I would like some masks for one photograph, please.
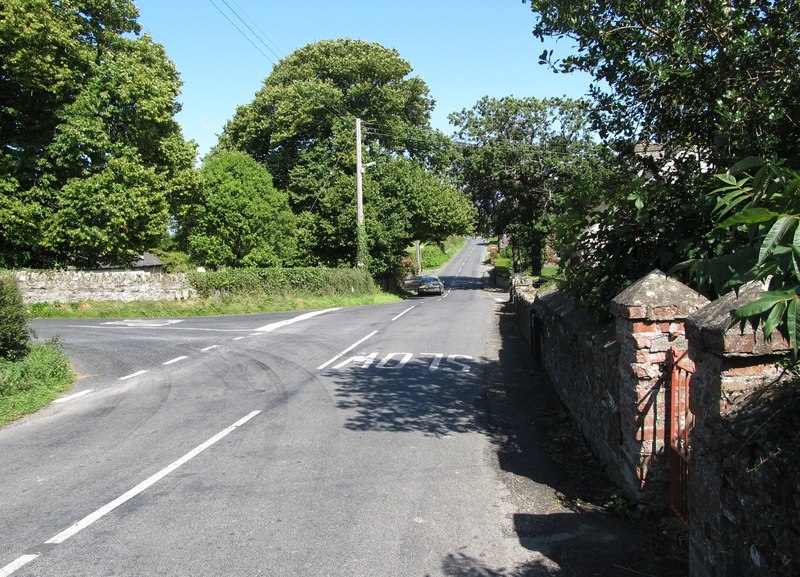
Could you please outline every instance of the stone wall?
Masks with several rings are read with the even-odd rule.
[[[191,298],[195,296],[184,274],[155,274],[139,271],[109,272],[58,271],[18,271],[16,275],[24,303],[72,303],[89,300],[98,301],[117,301],[128,302],[142,300],[167,300]]]
[[[515,286],[512,296],[521,330],[578,426],[616,484],[645,505],[667,499],[665,455],[668,447],[667,397],[670,356],[687,350],[694,369],[690,382],[689,403],[695,421],[690,440],[688,503],[690,577],[794,577],[800,574],[800,448],[800,383],[795,376],[782,374],[777,363],[789,350],[789,344],[777,331],[769,341],[751,323],[732,323],[731,312],[757,297],[763,286],[753,284],[712,303],[656,270],[616,296],[611,306],[616,320],[601,326],[577,309],[572,299],[552,289],[540,292],[528,286]]]
[[[689,317],[687,327],[690,355],[697,367],[690,384],[690,406],[696,420],[691,439],[692,454],[689,473],[690,567],[692,577],[771,576],[792,576],[800,574],[800,480],[796,447],[799,412],[797,383],[783,380],[775,362],[789,351],[789,344],[777,331],[769,341],[749,323],[731,325],[731,312],[756,297],[763,285],[750,285],[735,295],[731,293]]]
[[[658,271],[654,271],[618,295],[612,303],[614,321],[599,325],[568,296],[556,290],[538,292],[528,287],[516,287],[514,297],[518,320],[523,334],[533,335],[533,348],[552,383],[611,479],[631,497],[644,506],[662,507],[667,501],[666,485],[667,469],[665,454],[667,438],[666,423],[665,368],[669,351],[687,349],[683,333],[685,317],[709,301],[687,287]]]
[[[621,425],[619,402],[619,390],[616,384],[616,366],[619,353],[619,345],[615,338],[613,324],[597,324],[584,312],[578,309],[573,299],[555,289],[536,294],[532,304],[535,341],[534,348],[538,347],[541,367],[548,375],[559,396],[567,407],[581,432],[588,441],[611,479],[623,488],[631,485],[627,472],[619,464]],[[519,300],[526,301],[527,295]]]

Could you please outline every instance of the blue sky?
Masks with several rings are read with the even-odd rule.
[[[327,39],[350,38],[374,42],[395,50],[414,68],[413,74],[424,80],[437,104],[432,116],[433,127],[452,134],[446,115],[473,106],[482,96],[514,97],[585,96],[590,82],[589,76],[556,74],[538,63],[538,55],[546,48],[565,54],[573,50],[569,42],[544,44],[530,34],[535,21],[529,5],[515,0],[281,0],[272,2],[253,0],[136,0],[142,29],[164,45],[171,60],[175,63],[183,78],[182,111],[178,117],[186,138],[198,141],[201,157],[213,146],[226,121],[234,115],[237,106],[250,102],[272,69],[273,63],[308,44]],[[231,8],[246,20],[258,38],[231,12]],[[251,38],[251,42],[228,21],[220,9]]]

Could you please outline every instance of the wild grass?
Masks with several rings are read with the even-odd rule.
[[[372,294],[354,294],[319,296],[298,294],[280,295],[248,295],[216,296],[195,299],[164,301],[109,302],[87,301],[76,303],[41,303],[28,305],[28,313],[31,318],[143,318],[204,316],[278,312],[393,303],[402,300],[398,295],[376,292]]]
[[[57,339],[41,343],[33,344],[27,355],[15,361],[0,359],[0,425],[10,422],[24,415],[32,413],[47,405],[71,386],[74,376],[68,357],[64,354]]]

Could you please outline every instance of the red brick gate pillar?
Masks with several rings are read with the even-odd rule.
[[[667,360],[671,349],[686,350],[684,322],[688,315],[706,305],[708,300],[682,283],[656,269],[613,298],[611,309],[616,318],[616,333],[620,348],[618,367],[621,429],[621,458],[629,490],[644,506],[666,506],[668,472],[665,448],[668,442],[666,427],[667,408],[669,403],[666,393],[668,386]]]

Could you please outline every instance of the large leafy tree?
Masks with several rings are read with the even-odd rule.
[[[565,187],[574,179],[598,165],[590,160],[598,153],[590,128],[588,102],[561,98],[540,99],[507,97],[499,99],[484,97],[472,109],[451,115],[450,120],[458,129],[457,135],[463,144],[457,167],[463,186],[471,195],[478,208],[483,227],[493,229],[497,234],[511,233],[513,244],[522,255],[515,265],[530,265],[536,275],[541,273],[546,237],[553,232],[552,218],[559,212]]]
[[[576,54],[553,62],[551,53],[543,53],[541,61],[564,73],[579,69],[594,76],[595,122],[600,132],[616,149],[614,173],[594,187],[598,197],[568,206],[575,238],[566,255],[567,283],[596,310],[602,310],[612,296],[641,274],[656,267],[667,270],[683,261],[725,256],[739,236],[719,237],[712,214],[717,195],[710,175],[749,155],[785,157],[791,167],[800,163],[800,153],[795,128],[800,116],[800,82],[792,72],[800,63],[800,8],[796,2],[762,2],[758,0],[711,2],[674,0],[652,3],[621,0],[599,3],[586,1],[530,0],[536,19],[534,34],[542,39],[548,36],[567,37],[575,41]],[[742,260],[744,253],[735,251],[724,259],[734,276],[755,264]],[[647,150],[635,150],[633,143],[656,143]],[[713,283],[706,283],[709,296],[714,296]]]
[[[177,213],[189,202],[196,184],[194,144],[185,142],[173,117],[178,112],[179,76],[163,49],[148,36],[136,38],[126,34],[139,32],[133,2],[25,2],[13,0],[5,3],[0,26],[0,50],[4,59],[0,82],[4,86],[0,103],[0,217],[6,225],[0,234],[0,265],[9,267],[67,265],[90,266],[102,263],[126,264],[138,253],[155,245],[166,228],[169,205]]]
[[[598,104],[600,127],[606,134],[640,138],[684,148],[695,146],[703,157],[717,166],[728,166],[729,160],[751,155],[777,154],[796,166],[800,158],[800,146],[795,135],[800,116],[800,78],[793,72],[800,67],[800,5],[795,1],[738,0],[733,2],[670,0],[644,3],[636,0],[614,0],[600,3],[587,0],[530,0],[537,19],[533,33],[538,37],[565,36],[575,41],[578,53],[551,64],[561,71],[582,70],[591,73],[597,81],[593,89]],[[549,61],[553,53],[544,53],[541,60]]]
[[[193,259],[213,268],[245,266],[267,267],[280,266],[293,258],[295,249],[294,225],[295,219],[289,207],[286,195],[274,188],[270,175],[263,166],[244,153],[221,151],[206,157],[201,168],[202,182],[200,201],[187,211],[179,234]]]
[[[356,261],[355,156],[354,128],[356,117],[364,120],[363,138],[366,162],[377,163],[364,174],[367,229],[371,235],[372,272],[379,275],[392,274],[402,251],[398,246],[407,241],[412,230],[413,206],[408,204],[397,210],[397,187],[383,187],[381,179],[401,172],[406,179],[404,190],[410,190],[423,176],[405,165],[393,172],[384,168],[405,158],[418,167],[441,172],[449,151],[445,137],[430,130],[429,120],[433,104],[424,81],[411,75],[412,67],[394,51],[377,44],[354,40],[335,40],[312,44],[298,50],[280,62],[268,77],[252,102],[239,108],[221,136],[219,147],[245,151],[268,168],[278,188],[288,190],[291,206],[299,218],[300,262],[306,264],[345,265]],[[462,208],[462,199],[453,195],[451,186],[441,179],[434,179],[436,190],[443,200],[455,201]]]

